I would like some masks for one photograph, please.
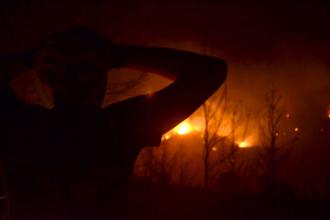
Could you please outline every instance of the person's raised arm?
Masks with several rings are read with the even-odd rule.
[[[190,115],[210,96],[220,87],[226,78],[227,70],[227,66],[224,60],[214,57],[207,56],[190,52],[164,48],[154,48],[120,45],[116,45],[114,50],[118,57],[118,61],[119,66],[155,73],[174,80],[174,83],[162,90],[154,94],[152,99],[144,98],[143,104],[140,105],[140,110],[145,112],[144,120],[149,129],[156,129],[158,134],[162,134],[166,132],[182,121]]]

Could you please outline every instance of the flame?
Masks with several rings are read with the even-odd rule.
[[[191,124],[187,121],[185,121],[181,123],[174,128],[173,131],[179,135],[185,135],[192,132],[193,131],[193,127],[192,124]]]
[[[172,136],[168,133],[167,133],[165,134],[161,137],[162,142],[163,141],[165,141],[170,139],[171,137]]]
[[[195,123],[191,123],[193,122],[189,119],[187,119],[168,132],[163,135],[162,137],[162,141],[169,140],[174,134],[179,135],[181,136],[186,135],[193,132],[200,132],[202,128]]]
[[[250,143],[246,141],[242,141],[238,143],[238,146],[241,148],[245,148],[250,147]]]
[[[239,148],[247,148],[255,146],[256,140],[256,139],[255,135],[251,135],[243,139],[240,139],[242,140],[236,142],[236,144],[237,144]]]
[[[180,136],[184,136],[193,133],[197,133],[202,139],[203,137],[204,130],[205,128],[204,121],[203,117],[197,116],[196,116],[188,118],[169,131],[162,136],[162,141],[166,141],[178,135]],[[255,131],[250,131],[248,136],[244,135],[244,137],[239,138],[234,142],[241,148],[253,147],[258,141],[258,139]],[[216,134],[220,137],[230,137],[231,133],[231,126],[230,121],[225,121],[216,132]],[[245,132],[242,127],[237,128],[237,133]],[[212,149],[212,151],[217,151],[214,149]],[[215,130],[211,130],[212,133]]]

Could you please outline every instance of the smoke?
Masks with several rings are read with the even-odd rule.
[[[316,146],[319,151],[310,161],[314,162],[318,160],[319,155],[328,155],[330,149],[319,147],[329,144],[329,120],[326,115],[330,107],[330,69],[329,56],[330,44],[328,40],[330,33],[330,4],[325,1],[299,1],[299,4],[294,1],[237,1],[192,1],[186,4],[171,1],[131,0],[112,2],[99,1],[95,4],[91,4],[84,1],[68,0],[48,1],[44,3],[40,0],[25,1],[21,0],[11,4],[2,4],[0,22],[1,26],[0,47],[2,51],[7,51],[34,46],[45,35],[73,25],[84,25],[96,29],[117,42],[150,46],[168,47],[202,53],[223,58],[228,62],[229,70],[227,82],[230,99],[235,103],[242,101],[251,112],[259,112],[264,108],[266,92],[274,85],[282,94],[285,110],[291,114],[291,127],[299,127],[302,137],[298,145],[306,151],[304,158],[309,157],[309,152],[318,151],[311,147],[319,139],[320,127],[324,128],[327,135],[323,142]],[[145,93],[165,87],[169,82],[163,79],[157,79],[149,75],[134,92],[138,94]],[[108,97],[109,102],[113,102],[117,98]]]

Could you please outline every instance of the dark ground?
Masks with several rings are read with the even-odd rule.
[[[132,213],[132,219],[157,219],[161,220],[170,219],[192,219],[190,220],[220,219],[225,220],[230,219],[263,220],[288,219],[292,220],[301,219],[330,219],[330,215],[328,211],[330,203],[330,199],[313,196],[315,198],[298,198],[293,195],[272,195],[265,193],[250,194],[246,193],[224,193],[208,191],[198,188],[194,188],[170,186],[142,183],[133,183],[130,189],[130,213]]]

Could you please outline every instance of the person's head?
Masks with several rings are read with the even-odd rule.
[[[88,29],[80,28],[74,28],[54,34],[44,39],[38,48],[35,60],[35,65],[40,78],[52,88],[56,105],[86,105],[98,107],[101,105],[105,94],[107,79],[107,65],[105,65],[103,56],[106,54],[111,42],[95,32]]]

